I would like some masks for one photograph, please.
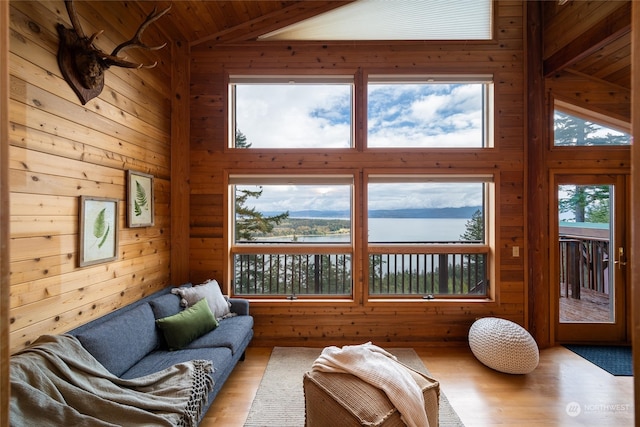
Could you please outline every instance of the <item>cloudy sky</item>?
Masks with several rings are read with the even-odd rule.
[[[351,85],[301,85],[297,84],[263,85],[250,85],[238,85],[236,91],[236,111],[237,129],[245,135],[252,148],[346,148],[350,147],[351,125]]]
[[[482,84],[442,84],[370,84],[368,92],[368,147],[482,147]],[[347,148],[351,146],[352,123],[351,99],[353,87],[349,84],[281,84],[277,85],[239,84],[236,88],[236,117],[238,130],[245,135],[252,148]],[[370,209],[478,206],[482,204],[481,184],[466,185],[429,183],[398,186],[380,185],[370,188]],[[347,210],[350,203],[349,186],[265,186],[262,197],[251,202],[261,211],[291,211],[311,209]]]
[[[382,84],[378,85],[370,85],[368,97],[368,147],[482,147],[482,85],[462,85],[440,84],[423,85],[411,84],[393,85]]]
[[[402,209],[482,206],[482,185],[478,183],[467,184],[453,183],[430,183],[426,184],[412,183],[410,184],[372,184],[369,188],[368,201],[370,210],[385,210]],[[307,186],[283,185],[268,185],[262,187],[263,193],[258,199],[252,199],[247,203],[261,212],[277,213],[286,211],[321,210],[341,210],[348,211],[351,199],[349,186],[332,185],[328,186],[321,185]],[[259,187],[243,185],[239,185],[238,189],[247,189],[255,192]]]
[[[368,94],[368,147],[482,147],[482,84],[370,84]],[[244,84],[236,86],[236,114],[237,126],[254,148],[348,148],[351,144],[351,84],[274,84],[270,85]]]

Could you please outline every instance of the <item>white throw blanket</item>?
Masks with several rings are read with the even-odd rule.
[[[385,350],[370,343],[359,345],[345,346],[341,348],[333,346],[325,348],[312,366],[312,370],[331,373],[346,373],[351,374],[384,391],[399,412],[403,421],[410,427],[429,427],[422,391],[405,366],[398,362],[396,357]]]

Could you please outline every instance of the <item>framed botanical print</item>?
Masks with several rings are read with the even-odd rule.
[[[154,209],[153,176],[137,171],[127,170],[127,209],[128,227],[144,227],[154,225]]]
[[[79,266],[81,267],[111,261],[117,259],[118,255],[118,199],[84,196],[80,196],[79,221],[80,225],[79,234]]]

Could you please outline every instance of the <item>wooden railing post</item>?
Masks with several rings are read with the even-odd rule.
[[[439,260],[439,292],[442,294],[449,294],[448,285],[448,254],[439,254],[438,258]]]
[[[570,285],[571,289],[571,297],[575,299],[580,299],[580,288],[581,284],[580,271],[580,261],[581,257],[580,250],[580,242],[576,240],[567,241],[567,281]]]

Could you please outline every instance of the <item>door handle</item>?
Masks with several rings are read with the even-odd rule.
[[[618,250],[618,259],[614,261],[614,264],[617,264],[619,268],[621,268],[626,265],[625,257],[624,252],[624,247],[619,247]]]

